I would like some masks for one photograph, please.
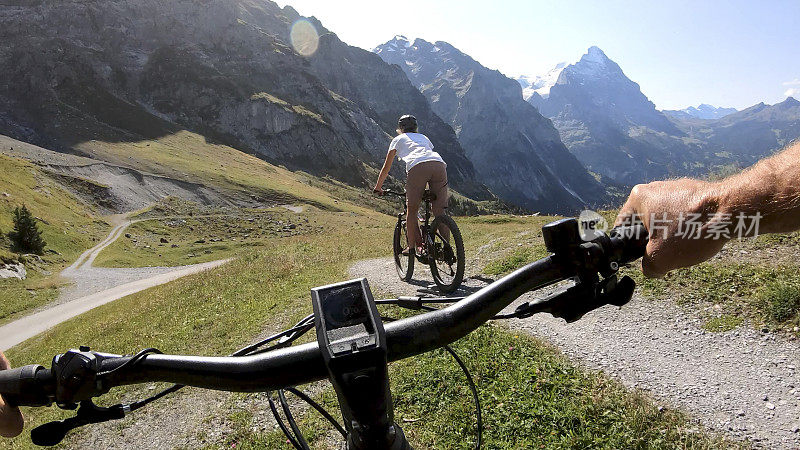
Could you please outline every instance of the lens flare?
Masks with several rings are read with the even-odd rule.
[[[290,32],[290,37],[291,43],[295,51],[301,55],[306,57],[311,56],[317,51],[319,43],[319,35],[316,29],[312,23],[305,19],[300,19],[293,23]]]

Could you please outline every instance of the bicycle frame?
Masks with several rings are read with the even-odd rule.
[[[423,220],[420,224],[417,210],[413,215],[413,220],[417,221],[418,223],[423,241],[426,245],[433,240],[429,237],[430,231],[430,225],[432,210],[431,201],[426,195],[423,198],[424,211]],[[407,201],[403,201],[403,212],[397,214],[397,226],[402,226],[403,219],[406,219],[407,223],[412,216],[409,214]],[[427,261],[422,260],[420,255],[415,255],[416,258],[420,263],[427,264]],[[400,194],[393,191],[386,190],[386,192],[392,195],[400,196]]]

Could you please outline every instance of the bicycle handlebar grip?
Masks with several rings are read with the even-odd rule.
[[[612,242],[616,241],[615,243],[617,248],[621,253],[621,264],[626,264],[634,261],[644,256],[646,252],[646,248],[649,241],[649,235],[643,224],[635,224],[637,225],[618,227],[612,229],[610,235]]]
[[[46,406],[52,403],[51,395],[54,391],[54,380],[51,371],[39,365],[30,365],[17,368],[0,371],[0,393],[10,404],[18,406]]]

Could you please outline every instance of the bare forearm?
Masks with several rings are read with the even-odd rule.
[[[378,186],[382,186],[388,176],[389,171],[390,169],[385,164],[379,175],[377,183]]]
[[[660,277],[674,269],[693,265],[708,259],[717,253],[729,239],[767,233],[779,233],[800,229],[800,144],[794,144],[775,156],[765,159],[742,173],[717,182],[711,182],[686,178],[675,180],[654,182],[636,186],[620,211],[617,221],[620,225],[637,216],[642,219],[651,236],[643,262],[643,270],[647,276]],[[698,233],[688,231],[685,219],[697,216],[704,224]],[[666,229],[656,230],[655,219],[667,224]],[[722,231],[713,235],[710,230]]]
[[[376,183],[376,188],[381,188],[387,177],[391,168],[396,152],[395,150],[390,150],[387,154],[385,161],[379,175],[378,179]]]
[[[752,217],[760,216],[759,233],[774,233],[787,232],[800,229],[800,143],[796,143],[779,153],[762,161],[743,172],[716,183],[715,187],[720,193],[720,210],[735,217],[741,214]]]

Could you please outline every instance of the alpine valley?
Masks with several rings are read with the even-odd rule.
[[[400,35],[371,51],[346,44],[316,19],[266,0],[170,0],[62,0],[5,1],[0,9],[0,62],[7,72],[0,82],[0,141],[17,142],[0,150],[47,166],[48,170],[82,185],[91,180],[94,191],[121,192],[112,204],[134,207],[169,194],[214,203],[245,203],[269,194],[254,188],[252,177],[233,177],[233,158],[247,166],[253,157],[297,175],[356,188],[365,196],[374,181],[400,114],[413,113],[448,165],[448,175],[464,211],[519,210],[566,214],[611,203],[610,191],[624,194],[629,185],[668,176],[703,175],[722,166],[745,166],[800,136],[800,104],[791,98],[777,105],[757,105],[739,112],[704,105],[680,111],[658,111],[631,79],[597,47],[592,47],[576,64],[562,63],[546,74],[513,79],[486,67],[446,42],[410,41]],[[317,29],[316,52],[303,56],[291,44],[290,29],[301,19]],[[147,193],[134,195],[114,183],[123,176]],[[86,158],[68,169],[55,155]],[[392,172],[398,179],[404,177],[399,163]]]
[[[775,105],[760,104],[741,111],[702,104],[679,111],[660,111],[642,92],[639,85],[627,77],[621,68],[598,47],[592,46],[575,64],[561,63],[545,74],[516,77],[519,90],[507,83],[511,80],[499,72],[488,69],[446,42],[431,43],[421,39],[409,40],[401,35],[374,49],[386,61],[398,65],[429,100],[434,111],[455,129],[468,157],[477,163],[479,178],[495,191],[520,201],[513,193],[514,189],[524,190],[529,179],[506,176],[499,180],[495,173],[510,174],[500,167],[504,161],[522,162],[507,155],[525,155],[531,165],[551,162],[555,173],[570,175],[563,183],[585,198],[590,195],[574,185],[597,188],[575,172],[567,172],[561,146],[550,144],[556,139],[548,130],[552,129],[541,117],[550,119],[562,142],[606,189],[677,176],[700,176],[734,167],[744,167],[779,149],[800,136],[800,111],[793,97]],[[520,106],[520,99],[537,108],[538,115]],[[514,140],[518,136],[533,137],[522,142]]]

